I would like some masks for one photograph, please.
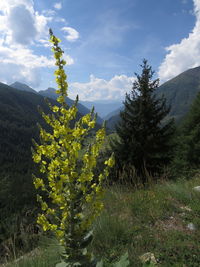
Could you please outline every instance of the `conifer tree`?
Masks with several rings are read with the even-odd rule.
[[[112,149],[115,153],[117,173],[117,178],[119,178],[124,169],[129,177],[130,175],[130,169],[134,169],[136,173],[136,176],[140,177],[142,183],[147,183],[147,173],[152,176],[159,173],[164,165],[168,163],[170,159],[170,153],[171,147],[170,140],[174,131],[174,124],[173,120],[163,121],[171,109],[166,105],[166,101],[164,97],[158,98],[155,93],[159,83],[159,79],[153,80],[152,79],[154,72],[148,64],[147,60],[143,59],[142,70],[141,75],[136,74],[136,79],[133,84],[132,90],[130,94],[126,94],[124,105],[124,109],[120,114],[121,120],[116,126],[116,131],[118,135],[119,139],[112,140],[111,145]]]

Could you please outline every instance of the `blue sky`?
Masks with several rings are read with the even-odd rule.
[[[69,85],[69,97],[74,98],[78,93],[81,100],[123,100],[125,93],[130,92],[135,72],[140,73],[140,65],[143,58],[147,59],[155,71],[155,78],[159,77],[162,83],[174,77],[189,68],[200,66],[200,0],[69,0],[0,0],[0,81],[9,84],[16,81],[24,82],[36,90],[40,90],[56,86],[53,78],[54,62],[48,40],[48,28],[51,27],[56,35],[62,40],[62,45],[68,65],[66,69]]]

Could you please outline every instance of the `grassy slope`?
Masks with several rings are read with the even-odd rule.
[[[147,252],[152,252],[158,260],[158,266],[192,266],[190,267],[200,266],[200,247],[199,243],[200,235],[200,192],[195,192],[192,188],[200,184],[200,175],[188,181],[167,182],[152,186],[148,189],[142,189],[136,190],[126,187],[113,187],[107,189],[105,197],[105,210],[98,219],[95,225],[95,236],[91,248],[99,258],[103,257],[108,262],[116,261],[121,255],[128,251],[131,262],[131,266],[142,266],[139,256]],[[35,257],[30,257],[20,261],[16,264],[11,264],[7,266],[23,267],[27,266],[36,267],[53,267],[58,259],[57,250],[53,249],[53,244],[45,249],[39,249]],[[196,227],[195,231],[190,230],[186,227],[189,223],[193,223]],[[54,251],[54,253],[49,253],[49,251]]]

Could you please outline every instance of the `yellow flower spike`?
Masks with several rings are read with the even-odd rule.
[[[89,231],[92,224],[103,208],[102,200],[103,190],[102,185],[104,180],[109,173],[109,169],[114,163],[114,157],[110,157],[105,163],[106,167],[101,174],[95,177],[94,172],[97,162],[98,157],[106,135],[105,124],[102,129],[97,131],[92,140],[92,144],[86,151],[84,150],[85,138],[90,135],[90,130],[95,127],[96,121],[96,116],[93,110],[88,114],[77,120],[78,108],[77,110],[78,97],[73,106],[69,107],[65,101],[68,94],[67,76],[64,70],[64,65],[67,63],[62,59],[63,51],[57,44],[61,41],[53,35],[52,31],[50,31],[50,39],[53,45],[53,51],[56,62],[57,70],[54,72],[57,84],[57,88],[56,92],[58,95],[57,102],[60,104],[52,106],[49,104],[52,113],[47,115],[42,111],[41,114],[50,129],[49,133],[40,126],[40,135],[41,145],[36,144],[33,154],[33,160],[39,164],[39,169],[42,174],[42,178],[34,178],[34,182],[35,188],[45,192],[45,199],[48,198],[48,202],[38,195],[37,199],[41,205],[42,214],[38,216],[37,222],[42,226],[44,231],[50,231],[54,233],[59,241],[67,251],[71,251],[72,255],[68,255],[65,257],[76,255],[81,253],[81,251],[76,251],[76,248],[68,247],[72,241],[82,243],[82,238],[85,234],[85,232]],[[90,210],[88,213],[84,211],[88,206]],[[71,231],[73,227],[74,235]],[[80,236],[80,240],[76,239]],[[91,266],[89,262],[87,266]],[[88,259],[90,258],[88,253]]]

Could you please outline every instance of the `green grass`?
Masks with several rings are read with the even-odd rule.
[[[55,267],[56,263],[60,262],[59,251],[60,251],[60,247],[57,241],[46,237],[42,237],[39,243],[39,247],[31,252],[26,254],[22,257],[17,260],[15,260],[8,264],[0,265],[2,267]]]
[[[142,266],[139,256],[149,252],[153,253],[158,262],[158,266],[165,266],[190,267],[200,266],[200,193],[196,192],[191,188],[200,184],[200,176],[197,176],[189,181],[181,180],[174,182],[165,182],[152,186],[147,189],[142,188],[137,190],[131,187],[125,186],[114,186],[107,188],[104,200],[105,207],[104,211],[94,224],[94,238],[90,248],[99,259],[103,258],[106,266],[113,266],[108,263],[116,262],[127,250],[132,267]],[[27,266],[36,267],[53,267],[59,260],[59,249],[53,240],[50,244],[44,243],[32,257],[27,257],[15,264],[8,265],[8,267],[23,267]],[[196,231],[192,231],[187,228],[188,223],[193,223],[196,227]]]
[[[188,181],[181,180],[176,182],[168,182],[151,186],[149,189],[134,190],[133,188],[121,187],[112,187],[107,190],[105,198],[105,211],[97,221],[95,227],[95,237],[92,244],[92,248],[95,254],[105,258],[109,261],[113,261],[126,251],[128,251],[131,262],[131,266],[143,266],[138,257],[147,252],[153,252],[158,262],[158,266],[200,266],[200,193],[196,192],[191,188],[200,184],[200,175]],[[189,230],[186,226],[191,222],[196,226],[197,230],[193,231]]]

